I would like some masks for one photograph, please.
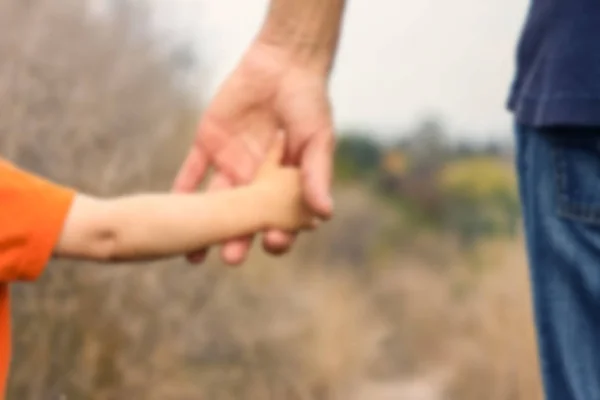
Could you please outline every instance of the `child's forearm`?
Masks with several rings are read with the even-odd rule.
[[[168,197],[164,195],[144,195],[117,200],[114,205],[116,222],[115,237],[115,245],[113,251],[113,258],[122,259],[139,259],[145,257],[152,258],[182,254],[235,237],[255,232],[265,227],[265,205],[261,201],[261,197],[250,187],[221,192],[210,193],[199,195],[172,195]]]
[[[57,256],[93,259],[107,261],[154,259],[188,253],[196,249],[221,242],[226,239],[256,232],[266,227],[266,217],[269,205],[265,203],[265,197],[254,187],[246,187],[220,192],[215,192],[199,195],[140,195],[112,200],[92,200],[83,198],[76,200],[57,250]]]

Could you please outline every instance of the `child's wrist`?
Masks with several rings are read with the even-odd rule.
[[[259,222],[261,230],[272,228],[274,222],[273,217],[276,205],[274,199],[275,195],[271,185],[264,183],[255,183],[248,187],[249,196],[253,199],[255,206],[254,211]]]

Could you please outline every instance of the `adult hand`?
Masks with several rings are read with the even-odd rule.
[[[322,219],[328,219],[332,213],[331,185],[334,136],[328,92],[328,75],[324,70],[296,60],[283,49],[256,41],[249,49],[238,66],[225,82],[201,119],[196,139],[176,179],[174,189],[180,192],[195,192],[210,166],[215,168],[207,190],[221,190],[250,183],[277,134],[281,130],[286,136],[286,147],[282,163],[301,167],[305,200],[310,209]],[[236,239],[224,244],[221,254],[226,263],[234,265],[244,262],[251,244],[251,236]],[[281,254],[290,249],[294,240],[294,232],[268,231],[264,237],[263,246],[271,254]],[[206,257],[207,249],[203,249],[187,257],[191,262],[200,262]]]

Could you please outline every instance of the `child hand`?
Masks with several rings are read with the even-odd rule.
[[[319,220],[310,210],[304,202],[300,169],[292,167],[281,166],[280,163],[284,152],[285,140],[281,133],[277,138],[265,161],[258,172],[254,185],[266,203],[266,220],[267,228],[272,228],[292,231],[313,229],[317,227]]]

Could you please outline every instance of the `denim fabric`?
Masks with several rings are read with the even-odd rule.
[[[517,124],[516,129],[517,156],[516,160],[529,259],[539,350],[546,400],[600,400],[600,129],[569,127],[537,129]]]

